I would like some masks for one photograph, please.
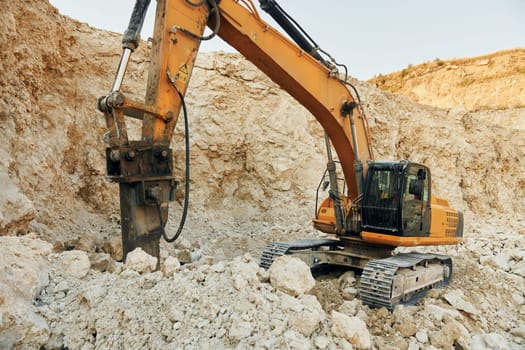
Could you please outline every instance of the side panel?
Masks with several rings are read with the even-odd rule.
[[[462,237],[463,225],[461,218],[461,213],[449,207],[447,201],[441,198],[433,198],[431,206],[432,214],[432,218],[430,230],[430,236],[435,238],[444,237],[451,238]],[[445,201],[446,205],[443,205]]]

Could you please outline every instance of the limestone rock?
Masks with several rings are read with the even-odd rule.
[[[94,245],[94,240],[90,237],[85,236],[82,236],[75,238],[64,242],[64,246],[66,250],[79,250],[89,252],[93,249]]]
[[[367,349],[371,347],[371,337],[365,323],[357,317],[350,317],[336,311],[332,311],[332,322],[331,331],[336,336],[344,339],[351,343],[356,349]]]
[[[312,347],[309,341],[303,336],[292,330],[289,330],[284,333],[284,337],[287,347],[287,348],[291,349],[304,350],[308,350]]]
[[[330,342],[329,338],[324,336],[319,336],[315,338],[314,343],[317,349],[325,349],[329,346]]]
[[[161,265],[161,269],[164,274],[164,275],[168,277],[173,275],[176,271],[180,270],[181,265],[177,258],[176,258],[172,256],[168,256]]]
[[[462,291],[456,290],[450,290],[444,295],[444,299],[451,305],[455,307],[455,308],[459,310],[464,311],[470,314],[477,314],[477,311],[471,303],[465,300],[465,297]]]
[[[86,276],[90,270],[91,266],[91,263],[88,256],[86,252],[77,250],[73,250],[71,251],[65,251],[58,254],[59,259],[64,269],[65,273],[76,278],[82,278]]]
[[[249,286],[252,287],[260,285],[260,281],[259,274],[260,269],[258,265],[251,258],[249,254],[242,257],[238,257],[233,260],[232,270],[233,276],[233,286],[236,290],[240,291],[244,289]],[[220,266],[219,269],[220,272]]]
[[[3,235],[25,233],[29,230],[29,222],[35,218],[35,209],[32,202],[21,192],[18,186],[16,178],[12,178],[8,172],[9,166],[11,159],[8,154],[4,150],[0,148],[0,232],[0,236]]]
[[[429,338],[428,339],[428,334],[427,332],[423,330],[420,330],[416,332],[415,336],[416,338],[419,342],[424,344],[428,342]]]
[[[292,328],[306,337],[310,337],[317,328],[319,324],[325,317],[322,307],[315,296],[309,295],[303,295],[299,298],[304,307],[302,310],[296,313],[292,316],[290,321]]]
[[[454,342],[458,339],[461,334],[460,330],[454,324],[450,323],[446,323],[444,327],[438,331],[430,334],[429,338],[431,344],[437,348],[446,349],[452,349]]]
[[[307,293],[315,286],[315,281],[308,266],[302,261],[296,258],[285,255],[275,259],[269,270],[271,283],[273,287],[295,296]]]
[[[37,239],[14,237],[0,237],[0,245],[2,249],[0,256],[0,348],[4,349],[21,348],[38,348],[46,342],[49,337],[49,326],[46,320],[34,312],[33,305],[33,300],[49,283],[49,264],[44,257],[51,253],[52,245]]]
[[[81,301],[85,303],[91,307],[95,307],[99,303],[100,303],[107,293],[107,289],[104,285],[100,284],[91,285],[80,293],[80,297]]]
[[[458,319],[462,319],[463,317],[459,311],[455,309],[451,309],[442,307],[431,303],[425,305],[423,312],[430,317],[439,321],[441,321],[447,316]]]
[[[253,330],[253,326],[251,323],[237,319],[232,322],[232,323],[231,327],[229,331],[229,336],[234,339],[239,340],[241,340],[250,336]]]
[[[191,251],[192,249],[197,247],[188,240],[189,239],[183,238],[179,238],[175,243],[176,250],[177,249],[183,250],[187,250]]]
[[[510,269],[510,262],[511,258],[508,254],[502,253],[501,253],[494,256],[484,256],[480,257],[480,263],[485,265],[489,265],[495,268],[495,269],[499,269],[505,271],[509,271]]]
[[[509,349],[509,345],[507,341],[500,335],[496,333],[490,333],[486,334],[481,334],[473,336],[471,340],[470,347],[477,350],[502,350]]]
[[[110,255],[105,253],[99,253],[92,255],[90,258],[91,268],[98,271],[103,272],[109,270],[110,266],[113,261]]]
[[[380,76],[372,80],[380,87],[387,90],[394,91],[420,103],[433,106],[446,107],[453,109],[457,114],[467,110],[492,109],[504,109],[513,106],[523,106],[525,102],[525,93],[521,88],[525,83],[525,78],[521,75],[519,70],[514,70],[516,57],[523,57],[524,51],[521,47],[510,50],[500,51],[483,56],[450,60],[442,60],[438,59],[418,65],[410,66],[402,71]],[[502,78],[496,82],[490,82],[490,77],[497,75]],[[523,68],[523,58],[517,64]],[[502,93],[493,94],[492,89]]]
[[[151,272],[155,270],[157,265],[157,258],[150,255],[145,252],[139,247],[127,254],[126,259],[126,268],[133,270],[140,273],[146,273]]]
[[[512,266],[512,273],[513,273],[520,276],[525,278],[525,259],[524,259]]]
[[[340,289],[343,290],[349,287],[353,287],[356,285],[356,281],[355,272],[351,270],[350,270],[348,271],[347,271],[338,278],[339,286],[340,284]]]
[[[412,339],[409,343],[407,350],[418,350],[420,349],[419,345],[416,340],[414,340]]]
[[[509,332],[513,335],[519,337],[523,339],[525,339],[525,323],[513,329]]]
[[[338,311],[348,316],[353,317],[351,316],[356,316],[358,309],[359,305],[361,305],[361,302],[357,299],[350,300],[352,301],[345,300],[341,306],[339,307]]]
[[[122,261],[123,257],[122,238],[120,237],[112,237],[111,239],[104,241],[103,246],[103,251],[106,253],[110,254],[112,258],[116,261]]]
[[[401,335],[402,336],[406,338],[413,336],[416,334],[418,329],[416,324],[413,319],[414,318],[409,315],[402,315],[401,317],[397,317],[394,325],[394,329],[398,331]]]
[[[175,251],[175,255],[177,259],[181,264],[185,264],[190,263],[193,261],[190,249],[176,249]]]

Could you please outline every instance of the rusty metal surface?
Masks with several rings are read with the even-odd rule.
[[[170,148],[160,145],[152,145],[146,142],[133,141],[126,145],[118,147],[107,148],[106,153],[108,178],[112,181],[119,182],[120,195],[121,225],[123,245],[124,261],[128,253],[139,247],[152,256],[159,257],[159,240],[167,220],[168,210],[168,202],[172,199],[176,184],[172,176],[173,167],[172,152]]]
[[[168,147],[161,145],[152,145],[146,142],[138,141],[132,141],[127,145],[122,145],[119,147],[111,147],[106,149],[107,171],[108,177],[111,181],[120,182],[133,182],[156,179],[171,179],[173,170],[172,150]]]

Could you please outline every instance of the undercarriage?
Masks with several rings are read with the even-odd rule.
[[[268,269],[276,258],[283,255],[292,255],[306,263],[312,270],[327,265],[356,269],[361,271],[359,294],[363,304],[373,307],[385,307],[391,310],[398,304],[414,304],[424,296],[429,289],[443,287],[449,283],[452,273],[452,261],[450,257],[434,254],[423,254],[414,252],[392,255],[393,247],[371,245],[356,239],[348,239],[344,241],[333,239],[313,239],[288,242],[274,242],[267,245],[263,251],[260,263],[261,267]]]

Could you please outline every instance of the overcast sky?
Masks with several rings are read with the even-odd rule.
[[[364,80],[381,73],[387,73],[403,69],[409,65],[434,60],[476,56],[500,50],[525,46],[525,0],[359,0],[331,0],[315,1],[295,0],[278,0],[279,4],[300,24],[321,47],[350,68],[350,75]],[[49,0],[64,14],[97,27],[118,32],[125,30],[134,4],[134,0],[93,0],[87,1]],[[201,51],[235,51],[219,38],[201,44]],[[144,39],[152,35],[155,0],[152,1],[142,33]],[[260,11],[266,21],[273,23],[266,14]]]

